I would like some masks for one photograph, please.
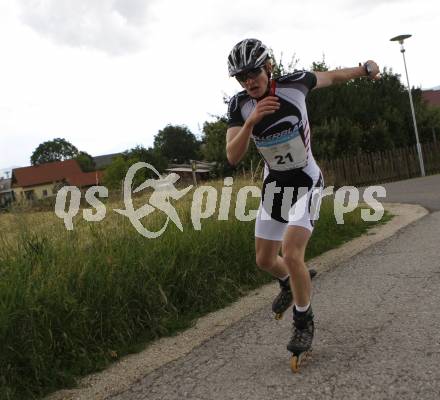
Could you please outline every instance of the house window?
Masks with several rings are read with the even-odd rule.
[[[47,197],[48,195],[48,194],[47,190],[43,190],[43,197]]]

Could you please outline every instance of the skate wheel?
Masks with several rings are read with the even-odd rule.
[[[281,320],[283,317],[283,313],[276,313],[275,316],[275,320]]]
[[[298,357],[299,356],[293,355],[290,360],[290,366],[293,373],[295,373],[299,372],[300,361]]]
[[[308,359],[311,355],[311,350],[307,351],[298,355],[292,355],[290,362],[290,366],[293,373],[297,373],[300,369],[300,365]]]

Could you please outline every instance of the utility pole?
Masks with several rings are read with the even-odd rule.
[[[405,50],[403,44],[405,40],[413,35],[404,34],[406,35],[401,35],[391,38],[390,41],[398,41],[401,46],[401,52],[403,56],[404,63],[407,81],[409,98],[410,100],[410,104],[416,139],[417,148],[418,154],[421,173],[421,176],[425,176],[425,171],[422,152],[420,143],[419,138],[416,120],[413,102],[407,69],[405,55]]]

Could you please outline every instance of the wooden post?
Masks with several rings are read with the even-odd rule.
[[[192,173],[193,181],[194,184],[197,188],[198,184],[197,186],[196,168],[197,168],[196,161],[194,160],[190,160],[191,164]]]

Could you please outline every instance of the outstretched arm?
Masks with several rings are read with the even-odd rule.
[[[380,78],[379,73],[379,68],[377,64],[373,61],[369,60],[362,66],[351,68],[347,68],[329,71],[314,71],[317,78],[317,83],[314,89],[326,87],[333,85],[333,84],[344,83],[352,79],[369,76],[368,77],[372,79],[376,80]],[[370,72],[371,73],[367,73],[366,65]]]

